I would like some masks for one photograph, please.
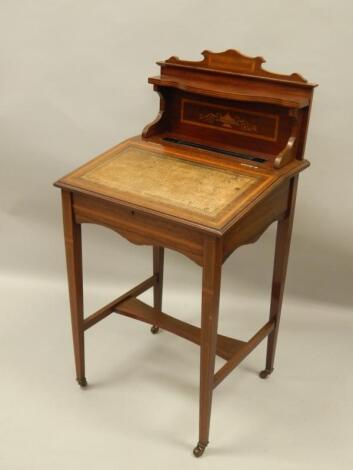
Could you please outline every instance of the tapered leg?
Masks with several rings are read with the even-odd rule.
[[[276,243],[274,264],[272,286],[270,313],[270,319],[275,319],[275,328],[269,336],[267,344],[266,368],[259,374],[261,378],[266,378],[271,374],[274,369],[274,362],[279,328],[281,312],[286,275],[292,230],[295,206],[298,178],[297,176],[292,179],[291,183],[289,205],[288,213],[285,219],[279,221],[277,227]]]
[[[162,307],[163,278],[164,264],[164,247],[157,246],[153,246],[153,274],[157,277],[157,281],[153,288],[153,294],[154,308],[159,311],[161,311]],[[151,332],[154,334],[158,333],[159,328],[156,324],[151,327]]]
[[[67,270],[70,302],[72,329],[76,371],[76,378],[80,386],[85,387],[87,383],[85,375],[84,340],[83,317],[83,289],[82,264],[81,224],[75,223],[73,214],[71,193],[67,191],[62,191],[62,197],[63,215]]]
[[[220,291],[221,273],[222,260],[221,241],[217,238],[206,238],[204,248],[204,258],[202,288],[201,336],[200,367],[200,389],[199,432],[199,441],[193,452],[197,458],[202,455],[208,443],[213,387],[217,337],[218,315]]]

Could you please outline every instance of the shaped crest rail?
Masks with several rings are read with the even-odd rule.
[[[203,59],[200,61],[196,61],[182,60],[175,56],[171,57],[165,61],[156,62],[162,66],[167,65],[187,67],[198,69],[204,69],[231,73],[244,74],[269,79],[294,82],[301,84],[307,84],[307,80],[297,73],[287,74],[289,75],[275,73],[268,71],[262,68],[262,64],[266,62],[264,58],[259,56],[255,57],[250,57],[245,55],[234,49],[230,49],[218,53],[207,50],[202,51]]]

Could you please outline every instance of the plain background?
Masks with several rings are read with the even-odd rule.
[[[0,469],[77,469],[156,468],[166,464],[170,468],[219,468],[236,464],[245,469],[270,468],[351,468],[353,458],[352,347],[352,236],[353,232],[352,87],[353,5],[351,1],[297,0],[239,2],[234,0],[125,1],[61,0],[0,0],[0,283],[1,296],[0,335]],[[215,392],[210,447],[199,462],[190,456],[197,439],[198,349],[164,332],[154,338],[145,325],[116,317],[109,318],[87,334],[87,377],[91,386],[83,392],[75,386],[69,320],[59,191],[51,186],[55,180],[125,138],[137,134],[157,115],[158,98],[146,78],[159,72],[155,62],[173,55],[197,61],[202,50],[222,51],[233,47],[248,55],[266,57],[268,70],[284,73],[298,72],[320,86],[316,88],[306,153],[313,166],[301,175],[276,373],[266,382],[260,381],[256,375],[265,362],[263,345]],[[225,264],[222,284],[221,331],[245,339],[267,318],[275,228],[271,227],[257,244],[240,248]],[[85,305],[90,312],[149,275],[151,268],[151,247],[137,247],[102,227],[84,226]],[[165,310],[198,324],[200,304],[200,268],[179,254],[166,252]]]

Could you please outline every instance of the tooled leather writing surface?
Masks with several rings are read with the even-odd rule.
[[[145,201],[152,200],[169,206],[173,206],[215,219],[230,203],[235,203],[239,196],[253,184],[257,182],[257,178],[225,170],[213,168],[208,166],[163,155],[133,146],[129,146],[106,162],[84,174],[81,178],[109,188],[118,192],[142,197]]]

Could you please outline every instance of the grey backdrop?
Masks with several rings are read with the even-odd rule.
[[[334,326],[337,310],[344,309],[346,317],[351,319],[352,296],[353,170],[352,147],[352,116],[353,102],[352,79],[353,9],[351,1],[305,0],[281,0],[243,2],[232,0],[126,1],[20,0],[0,0],[0,237],[0,272],[5,294],[12,292],[8,305],[15,310],[13,300],[21,300],[26,282],[50,295],[55,285],[60,286],[61,311],[66,320],[67,300],[60,199],[60,192],[51,186],[55,180],[126,137],[140,133],[144,125],[154,118],[158,110],[158,98],[146,78],[159,72],[154,62],[177,54],[180,58],[196,60],[204,48],[216,51],[235,48],[250,56],[263,55],[269,70],[285,73],[299,72],[307,79],[320,85],[315,91],[306,155],[313,165],[300,177],[299,191],[286,293],[287,299],[316,305],[317,310],[326,309]],[[88,302],[100,304],[92,292],[116,287],[116,296],[126,286],[140,281],[151,270],[151,248],[132,245],[112,232],[99,227],[84,227],[85,280],[93,290],[87,290]],[[222,292],[236,303],[237,296],[252,299],[264,296],[268,299],[274,242],[274,226],[256,244],[240,248],[225,264]],[[168,251],[166,259],[166,295],[180,299],[179,293],[189,294],[199,299],[200,269],[181,255]],[[27,319],[37,317],[30,294],[26,299]],[[321,322],[319,313],[314,322]]]
[[[288,73],[296,71],[320,85],[316,90],[306,153],[313,166],[301,176],[287,293],[320,301],[346,304],[351,301],[353,202],[351,142],[352,134],[351,110],[353,105],[351,47],[353,38],[351,2],[346,1],[250,2],[218,1],[217,6],[211,1],[147,2],[127,1],[26,1],[14,2],[2,0],[0,4],[1,24],[1,101],[0,112],[1,134],[1,207],[1,270],[9,275],[63,278],[64,272],[59,192],[50,184],[72,169],[126,137],[140,133],[144,125],[156,116],[159,100],[147,82],[147,77],[159,72],[154,62],[174,54],[186,59],[199,59],[201,50],[207,48],[218,52],[234,46],[248,55],[263,55],[270,70]],[[147,251],[133,248],[116,236],[99,229],[87,228],[89,248],[87,267],[89,275],[98,281],[115,282],[133,275],[137,264],[147,264]],[[267,254],[274,241],[271,229],[256,246],[241,249],[229,260],[227,268],[235,283],[263,289],[268,275]],[[173,260],[175,270],[182,270],[187,275],[187,263],[178,255]]]

